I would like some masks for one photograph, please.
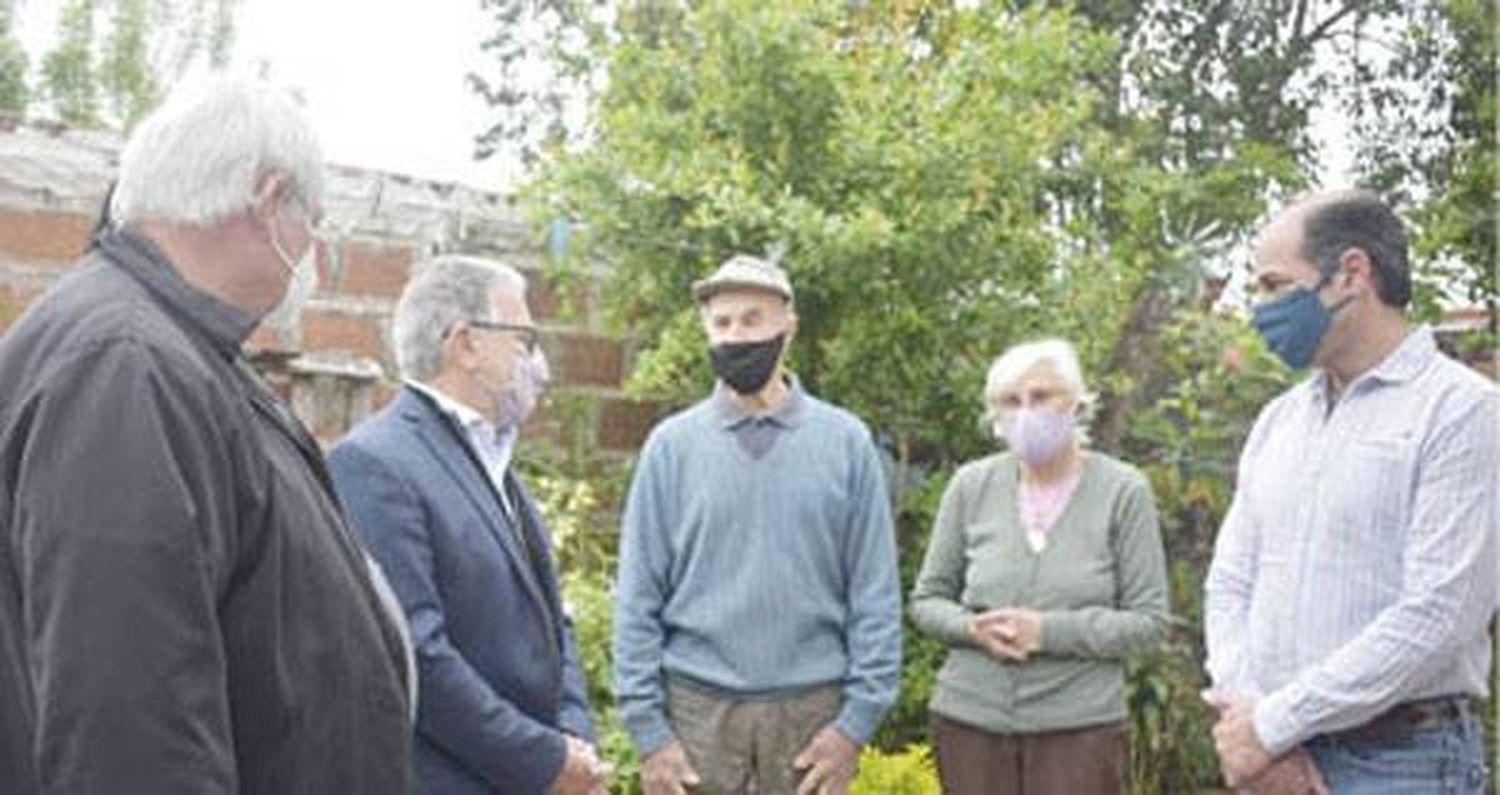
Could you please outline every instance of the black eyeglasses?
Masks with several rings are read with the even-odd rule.
[[[539,347],[539,332],[536,326],[483,320],[470,320],[467,324],[473,327],[487,330],[516,332],[520,334],[524,346],[528,354],[534,354]]]

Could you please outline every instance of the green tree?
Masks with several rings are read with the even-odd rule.
[[[588,104],[596,95],[601,74],[594,56],[613,25],[616,5],[608,0],[481,0],[481,5],[493,16],[494,32],[481,43],[481,50],[494,59],[491,68],[466,75],[469,86],[496,110],[495,122],[475,138],[477,157],[486,158],[497,154],[517,158],[528,165],[536,162],[544,149],[577,140],[583,127]]]
[[[14,0],[0,0],[0,113],[19,115],[24,112],[29,101],[29,91],[26,78],[29,67],[29,60],[23,48],[12,32],[14,17]]]
[[[1448,0],[1440,5],[1446,29],[1452,33],[1454,43],[1441,69],[1452,89],[1450,105],[1443,116],[1447,121],[1447,136],[1422,172],[1428,197],[1419,205],[1417,249],[1422,262],[1428,263],[1433,281],[1455,286],[1461,298],[1487,311],[1488,329],[1468,342],[1475,350],[1489,350],[1493,357],[1500,339],[1500,281],[1495,273],[1500,254],[1497,248],[1497,198],[1500,194],[1500,142],[1497,138],[1497,59],[1500,55],[1500,14],[1495,3],[1482,0]]]
[[[168,82],[181,76],[196,65],[202,64],[212,68],[220,68],[228,63],[235,40],[235,14],[242,0],[149,0],[142,4],[150,7],[149,20],[146,26],[150,33],[146,59],[157,83]],[[110,0],[119,6],[140,0]]]
[[[1189,184],[1216,186],[1163,213],[1164,232],[1180,243],[1178,250],[1194,252],[1173,279],[1155,279],[1127,298],[1132,308],[1129,330],[1117,340],[1106,370],[1120,375],[1120,382],[1104,384],[1095,436],[1108,446],[1122,442],[1132,416],[1155,405],[1173,381],[1162,364],[1172,353],[1162,348],[1162,335],[1180,311],[1193,306],[1194,288],[1206,275],[1221,279],[1229,251],[1242,244],[1265,204],[1320,181],[1317,169],[1322,155],[1310,127],[1314,109],[1353,103],[1355,76],[1369,69],[1376,32],[1403,16],[1413,4],[1382,0],[1290,0],[1238,5],[1209,0],[1162,2],[1095,0],[1077,4],[1079,13],[1122,42],[1117,58],[1096,81],[1114,103],[1104,108],[1103,122],[1138,141],[1138,153],[1169,173],[1185,176]]]
[[[128,129],[158,102],[161,86],[179,78],[195,65],[203,62],[214,68],[227,63],[234,37],[234,13],[240,0],[68,0],[58,18],[58,44],[42,59],[41,94],[61,120],[77,126],[110,126]]]
[[[60,10],[58,26],[59,40],[55,48],[44,57],[42,63],[41,88],[43,96],[50,102],[60,118],[69,124],[87,127],[99,124],[99,89],[93,48],[95,34],[96,0],[67,0]]]
[[[158,92],[157,81],[148,61],[151,26],[150,16],[152,0],[117,0],[110,33],[104,43],[100,74],[101,88],[109,100],[114,117],[129,128],[156,104]]]
[[[706,381],[686,286],[717,260],[736,250],[783,249],[798,286],[803,325],[798,364],[811,386],[840,397],[886,433],[901,460],[950,464],[987,444],[974,418],[983,367],[1005,341],[1050,331],[1075,337],[1091,365],[1102,366],[1133,319],[1127,297],[1156,282],[1183,284],[1204,255],[1190,220],[1210,203],[1245,224],[1264,207],[1256,188],[1286,168],[1272,156],[1248,156],[1200,174],[1169,170],[1143,155],[1144,132],[1123,135],[1102,123],[1094,77],[1110,68],[1118,49],[1108,36],[1061,12],[958,9],[899,3],[774,3],[764,8],[710,2],[688,13],[680,31],[647,39],[625,36],[609,49],[609,87],[600,99],[592,148],[548,162],[534,193],[539,205],[584,220],[583,253],[608,259],[620,290],[612,292],[615,315],[650,341],[637,376],[640,388],[680,396],[697,393]],[[908,356],[913,349],[942,355]]]
[[[608,262],[606,298],[615,322],[642,343],[633,387],[683,402],[702,394],[709,380],[688,285],[733,251],[765,252],[782,257],[797,286],[801,329],[793,363],[806,384],[866,418],[897,462],[903,577],[912,575],[946,471],[992,445],[977,420],[979,392],[988,360],[1015,340],[1047,333],[1072,338],[1104,398],[1095,443],[1144,467],[1158,490],[1178,623],[1168,646],[1132,668],[1129,696],[1137,731],[1133,774],[1141,791],[1199,791],[1217,775],[1201,704],[1201,580],[1233,482],[1238,449],[1255,413],[1288,379],[1240,319],[1210,312],[1232,250],[1248,237],[1270,203],[1319,180],[1312,114],[1319,106],[1352,108],[1373,92],[1379,52],[1430,34],[1427,60],[1408,58],[1407,72],[1455,93],[1453,141],[1438,139],[1424,185],[1449,174],[1466,186],[1419,216],[1423,252],[1493,250],[1493,35],[1493,8],[1471,0],[1418,4],[1289,0],[1240,7],[1208,0],[1161,2],[997,3],[970,10],[937,0],[620,3],[581,60],[603,71],[584,137],[553,137],[527,195],[541,223],[572,219],[574,230],[563,269]],[[910,633],[902,696],[879,740],[886,750],[924,739],[924,707],[940,648]],[[1452,22],[1425,34],[1403,22],[1436,7]],[[1389,108],[1420,107],[1397,95]],[[1370,147],[1374,126],[1356,127]]]
[[[734,251],[781,252],[797,286],[801,327],[794,365],[810,388],[849,407],[875,427],[903,471],[942,470],[991,448],[977,417],[984,369],[1011,342],[1046,333],[1074,338],[1091,373],[1120,368],[1110,384],[1121,395],[1139,388],[1138,373],[1120,365],[1121,339],[1144,339],[1141,305],[1167,316],[1195,300],[1203,260],[1219,254],[1209,221],[1242,229],[1263,211],[1263,185],[1296,173],[1291,159],[1252,145],[1196,170],[1162,160],[1159,127],[1127,118],[1102,87],[1119,64],[1119,43],[1078,16],[1051,10],[961,9],[934,3],[725,2],[699,4],[648,36],[622,31],[602,55],[610,78],[597,104],[591,146],[546,160],[531,194],[534,206],[582,220],[574,263],[598,258],[611,263],[608,299],[616,320],[644,341],[636,388],[685,400],[702,393],[708,381],[689,283]],[[932,668],[942,651],[915,642],[902,704],[881,739],[887,749],[921,738]],[[903,499],[902,548],[907,578],[921,553],[940,479]],[[1172,658],[1168,722],[1183,715],[1189,651]],[[1213,764],[1198,758],[1175,764],[1190,783]],[[1156,759],[1183,757],[1168,735]]]

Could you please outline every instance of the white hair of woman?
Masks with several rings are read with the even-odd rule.
[[[392,333],[397,361],[403,378],[425,381],[438,374],[442,366],[442,350],[445,337],[456,323],[478,320],[500,320],[491,316],[493,292],[499,287],[516,290],[524,295],[527,285],[525,277],[516,269],[506,264],[478,257],[458,255],[442,255],[418,264],[396,306]]]
[[[1080,443],[1088,442],[1087,420],[1091,417],[1096,397],[1087,390],[1077,352],[1072,344],[1062,339],[1050,338],[1021,343],[1011,347],[995,360],[988,370],[984,392],[985,410],[984,419],[987,426],[991,426],[998,418],[1000,397],[1007,391],[1014,388],[1038,367],[1047,365],[1056,374],[1071,399],[1076,402],[1078,421],[1075,432]]]
[[[312,127],[293,96],[261,79],[219,73],[180,87],[136,127],[121,155],[118,181],[109,209],[113,224],[152,220],[208,227],[250,207],[263,179],[278,173],[287,189],[311,212],[322,209],[323,174],[321,146]]]

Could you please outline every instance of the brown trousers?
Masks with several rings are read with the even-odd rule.
[[[794,795],[800,774],[793,769],[793,762],[818,731],[835,720],[841,707],[841,692],[837,686],[826,686],[786,697],[770,698],[734,698],[669,680],[666,707],[670,723],[702,783],[690,791],[707,795]]]
[[[1128,756],[1128,727],[1122,722],[1071,730],[1011,735],[995,734],[934,715],[932,722],[934,743],[944,794],[953,795],[1112,795],[1125,792],[1125,773]]]

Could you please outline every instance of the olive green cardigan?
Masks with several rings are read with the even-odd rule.
[[[1028,545],[1018,514],[1019,465],[1009,452],[968,463],[955,474],[944,496],[911,601],[911,617],[921,630],[950,644],[950,652],[936,683],[929,709],[943,717],[996,733],[1033,733],[1095,725],[1125,719],[1124,664],[1126,657],[1159,643],[1168,622],[1168,586],[1155,506],[1150,486],[1137,469],[1102,454],[1086,453],[1078,486],[1039,554]],[[965,628],[971,615],[1002,606],[1033,608],[1042,614],[1041,648],[1024,663],[997,662],[969,641]]]

